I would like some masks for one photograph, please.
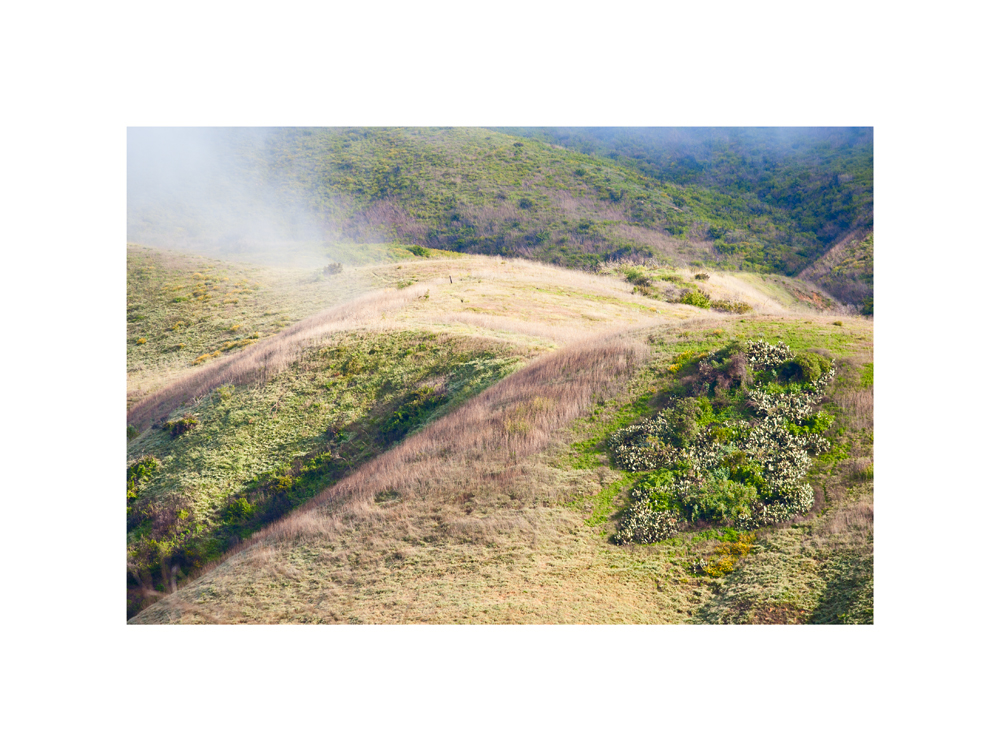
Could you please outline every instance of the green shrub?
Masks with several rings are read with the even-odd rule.
[[[781,374],[787,381],[814,382],[829,371],[831,364],[829,359],[815,353],[807,352],[796,356],[782,367]]]
[[[709,298],[701,292],[697,290],[689,290],[679,299],[679,303],[695,306],[700,308],[707,309],[711,307],[711,302]]]
[[[753,508],[758,499],[757,489],[752,485],[748,485],[723,477],[711,475],[704,481],[696,485],[676,502],[677,508],[686,519],[693,521],[699,520],[716,521],[736,521],[743,518],[750,518],[753,513]]]
[[[343,270],[342,264],[337,262],[333,262],[328,265],[322,270],[325,275],[333,275],[340,274]]]
[[[651,283],[650,278],[646,276],[645,269],[638,267],[626,267],[624,270],[624,277],[632,284],[639,287],[648,287]]]
[[[248,501],[246,497],[240,497],[233,500],[223,509],[222,516],[224,522],[229,525],[237,525],[250,520],[253,516],[256,508]]]
[[[697,280],[701,281],[705,281],[709,279],[710,278],[709,274],[705,273],[698,273],[693,277]]]
[[[787,423],[786,427],[792,434],[797,436],[810,434],[821,435],[827,432],[834,422],[835,418],[830,414],[821,410],[801,422],[801,424]]]
[[[199,424],[196,416],[190,413],[186,413],[182,418],[174,421],[164,422],[163,429],[169,432],[172,438],[176,438],[193,429]]]
[[[711,300],[711,308],[727,312],[738,314],[745,314],[753,311],[753,307],[744,302],[727,300]]]
[[[129,463],[127,467],[127,500],[131,501],[137,498],[140,486],[150,479],[154,472],[159,469],[162,465],[156,457],[149,455],[145,455]]]
[[[421,246],[417,245],[411,245],[406,248],[410,253],[416,256],[421,257],[429,257],[431,254],[430,250]]]

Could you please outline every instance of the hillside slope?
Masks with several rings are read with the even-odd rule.
[[[131,269],[148,293],[130,296],[130,384],[170,382],[144,396],[136,387],[130,393],[128,458],[130,494],[128,515],[130,615],[170,583],[181,582],[256,530],[278,518],[431,419],[446,412],[533,357],[591,333],[658,319],[684,320],[716,313],[644,297],[618,275],[599,276],[516,261],[438,254],[345,271],[343,282],[333,282],[314,272],[284,272],[130,248]],[[249,299],[226,303],[227,285],[247,277],[272,281],[270,288],[243,282]],[[178,279],[201,293],[174,303]],[[317,305],[354,294],[354,299],[305,316]],[[264,330],[248,337],[236,330],[256,319]],[[172,311],[192,308],[178,334]],[[133,326],[141,326],[149,339],[138,345]],[[176,337],[193,344],[178,353]],[[279,313],[259,309],[277,303]]]
[[[573,267],[596,268],[602,261],[646,259],[684,264],[701,263],[725,269],[794,275],[820,255],[840,226],[865,210],[871,190],[870,150],[857,153],[829,138],[811,142],[806,155],[783,157],[727,150],[710,152],[711,162],[723,170],[696,183],[668,170],[650,171],[646,162],[583,153],[535,138],[476,128],[304,128],[296,129],[206,131],[194,147],[186,142],[181,146],[209,154],[211,159],[160,165],[161,180],[145,179],[141,134],[135,135],[135,181],[130,171],[129,240],[206,251],[246,251],[262,245],[286,247],[288,253],[330,253],[339,261],[337,244],[345,241],[410,243],[459,251],[531,258]]]
[[[819,258],[798,274],[798,278],[816,283],[845,303],[854,305],[864,315],[874,315],[874,239],[872,230],[859,229],[850,233]]]
[[[135,623],[162,622],[743,622],[870,621],[871,603],[870,321],[817,316],[817,306],[786,292],[785,304],[767,295],[772,281],[716,274],[696,281],[693,270],[654,271],[615,266],[598,275],[503,259],[439,257],[368,268],[365,279],[381,278],[383,286],[340,308],[336,306],[198,366],[171,386],[133,405],[129,421],[141,431],[128,445],[132,466],[148,457],[149,475],[138,476],[130,503],[130,609]],[[717,526],[696,526],[655,545],[611,545],[632,478],[606,456],[609,433],[661,406],[674,381],[728,341],[752,338],[783,339],[798,350],[819,347],[842,362],[830,403],[834,448],[815,463],[811,480],[819,500],[808,515],[780,528],[758,531],[753,552],[721,578],[694,571],[735,533]],[[752,308],[740,314],[670,301],[686,284],[716,300],[744,303]],[[175,435],[166,426],[183,422],[189,413],[197,424]],[[637,274],[655,277],[639,285]]]

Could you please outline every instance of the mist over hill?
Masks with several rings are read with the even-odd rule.
[[[289,255],[338,256],[338,243],[393,243],[540,260],[565,266],[594,269],[602,262],[628,260],[659,264],[693,263],[725,269],[795,274],[804,270],[847,233],[872,226],[872,130],[864,128],[770,129],[412,128],[146,129],[129,129],[129,241],[235,255],[247,250],[281,247]]]

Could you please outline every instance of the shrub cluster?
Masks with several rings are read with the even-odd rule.
[[[711,302],[708,296],[707,296],[698,290],[688,290],[679,300],[680,303],[707,309],[711,307]]]
[[[728,300],[711,300],[711,308],[713,309],[736,314],[746,314],[753,311],[753,307],[744,302]]]
[[[343,265],[338,262],[332,262],[325,267],[323,271],[324,275],[335,275],[340,274],[343,270]]]
[[[151,477],[154,472],[161,466],[160,462],[152,455],[145,455],[129,463],[127,467],[127,499],[129,503],[137,498],[140,486]]]
[[[623,512],[618,531],[612,540],[618,544],[636,543],[643,544],[650,543],[665,539],[675,534],[677,530],[677,518],[673,513],[656,510],[648,490],[637,488],[632,491],[633,503]]]
[[[831,361],[815,353],[793,356],[788,346],[757,341],[741,343],[699,363],[698,376],[687,388],[698,396],[676,397],[656,415],[615,432],[608,440],[609,451],[619,467],[631,472],[651,472],[633,490],[633,506],[624,513],[617,542],[663,540],[671,526],[668,522],[724,522],[745,530],[779,522],[806,511],[812,506],[813,492],[804,479],[811,462],[810,454],[828,450],[831,444],[821,435],[830,427],[830,417],[815,408],[836,372]]]
[[[191,430],[198,425],[197,417],[190,413],[186,413],[183,417],[177,420],[163,423],[163,429],[169,432],[171,436],[175,438]]]

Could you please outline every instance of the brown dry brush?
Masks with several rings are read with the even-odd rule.
[[[463,489],[471,491],[459,496],[461,502],[487,487],[491,492],[518,487],[527,468],[520,463],[548,446],[555,432],[589,410],[595,398],[611,398],[649,355],[648,346],[618,334],[594,338],[544,356],[481,393],[454,412],[437,421],[326,490],[287,517],[262,530],[228,552],[225,558],[206,567],[201,576],[237,553],[265,544],[314,537],[332,537],[345,529],[378,531],[388,525],[399,525],[401,534],[417,533],[406,501],[418,498],[453,496]],[[528,522],[512,513],[501,513],[492,519],[439,518],[453,536],[480,541],[506,531],[527,530]]]
[[[401,308],[417,296],[416,290],[384,290],[366,294],[352,301],[334,307],[296,323],[278,334],[237,353],[207,365],[141,401],[127,412],[127,423],[141,431],[163,419],[179,406],[205,395],[219,386],[226,384],[263,384],[293,362],[308,344],[333,332],[371,324],[383,314]]]

